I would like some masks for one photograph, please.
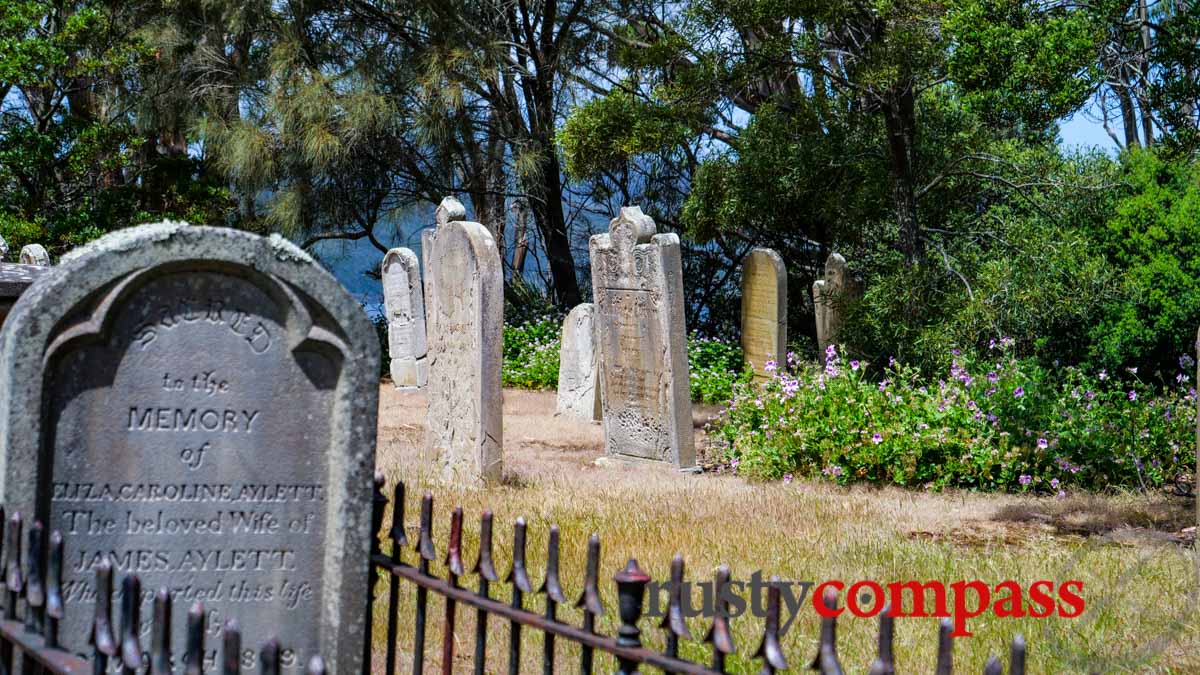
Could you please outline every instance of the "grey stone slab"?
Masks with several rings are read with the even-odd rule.
[[[582,303],[571,310],[564,320],[561,334],[560,359],[556,412],[561,415],[592,421],[601,419],[594,313],[594,304]]]
[[[0,325],[3,324],[16,301],[25,290],[39,277],[50,272],[49,268],[36,266],[10,263],[0,263]]]
[[[610,455],[670,462],[681,468],[691,468],[695,463],[679,237],[672,233],[656,233],[656,224],[637,207],[626,207],[610,222],[610,232],[591,236],[590,247],[600,365],[601,399],[606,448]]]
[[[407,248],[392,248],[384,257],[381,267],[381,275],[388,332],[391,377],[398,388],[417,388],[426,386],[428,374],[426,321],[420,270],[415,252]]]
[[[227,618],[239,618],[247,650],[276,635],[285,645],[285,662],[298,668],[319,651],[330,663],[331,672],[358,672],[363,650],[370,542],[379,358],[378,339],[366,314],[330,274],[290,241],[228,229],[161,223],[117,231],[65,256],[51,274],[42,275],[18,300],[0,337],[0,493],[5,504],[62,531],[66,538],[65,597],[76,608],[68,614],[61,633],[68,649],[85,650],[94,596],[93,569],[108,556],[121,576],[137,571],[146,590],[142,615],[148,617],[153,590],[166,586],[175,596],[174,646],[178,657],[184,645],[184,610],[200,599],[209,611],[210,644],[219,644],[221,627]]]
[[[503,310],[503,274],[498,249],[489,231],[478,222],[454,221],[440,225],[429,256],[430,278],[437,298],[432,319],[428,322],[430,368],[427,401],[427,445],[445,480],[462,484],[491,484],[501,479],[503,450],[501,385]]]
[[[768,361],[782,362],[786,359],[787,343],[787,274],[783,260],[777,252],[768,248],[755,248],[744,259],[742,268],[741,291],[741,322],[742,328],[741,343],[745,358],[754,370],[756,379],[769,379],[770,375],[763,368]]]
[[[860,290],[850,274],[847,262],[841,254],[834,252],[827,257],[823,278],[814,282],[812,291],[818,347],[822,355],[831,344],[837,344],[840,331],[844,323],[844,305],[860,295]]]

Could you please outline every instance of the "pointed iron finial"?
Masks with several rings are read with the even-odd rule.
[[[45,604],[45,587],[43,581],[44,555],[44,544],[43,539],[44,529],[41,521],[35,521],[31,527],[28,536],[28,547],[26,558],[28,569],[26,580],[25,593],[27,608],[25,619],[25,628],[27,632],[41,634],[43,627]]]
[[[481,576],[489,582],[496,582],[499,578],[494,566],[492,551],[493,546],[492,541],[493,515],[490,510],[485,510],[482,515],[480,523],[479,554],[472,571]]]
[[[779,670],[785,670],[787,665],[779,638],[780,623],[781,581],[780,577],[774,575],[770,580],[767,590],[767,604],[763,639],[754,657],[763,659],[764,664],[761,673],[765,675],[770,675]]]
[[[62,578],[63,570],[64,542],[61,532],[54,530],[50,538],[49,561],[47,577],[46,598],[46,622],[44,635],[46,648],[59,648],[59,625],[64,616],[64,606],[62,592]]]
[[[184,675],[202,675],[205,655],[204,644],[205,640],[206,620],[207,616],[205,607],[202,602],[197,601],[190,607],[187,617],[187,628],[184,661]]]
[[[456,583],[457,578],[465,574],[465,568],[462,560],[461,551],[463,511],[461,506],[456,506],[452,513],[450,536],[445,563],[448,567],[449,572],[453,578],[452,583]]]
[[[548,553],[546,575],[543,583],[537,592],[546,594],[548,599],[556,603],[563,603],[567,602],[561,586],[559,575],[559,564],[560,554],[559,550],[560,538],[560,531],[558,525],[551,525],[548,538]]]
[[[427,492],[422,496],[420,522],[420,530],[417,545],[417,550],[420,556],[424,561],[431,562],[437,558],[432,538],[432,527],[433,497],[431,492]]]
[[[518,517],[514,525],[513,556],[512,567],[505,582],[514,584],[521,593],[532,593],[532,586],[525,566],[526,546],[526,523],[524,517]]]
[[[587,612],[597,616],[602,615],[604,610],[598,587],[598,583],[600,556],[600,539],[598,534],[594,533],[589,536],[588,544],[584,588],[575,606],[582,608]]]
[[[133,574],[125,576],[122,583],[121,614],[121,646],[120,656],[123,670],[136,672],[141,670],[144,666],[142,648],[139,641],[140,623],[141,587],[139,578]]]
[[[171,628],[172,602],[169,590],[163,587],[155,595],[153,606],[153,621],[151,641],[151,675],[171,675]]]
[[[242,651],[241,647],[242,643],[239,624],[235,619],[230,619],[225,623],[223,631],[223,646],[222,650],[223,668],[223,675],[240,675]]]
[[[408,545],[405,529],[405,487],[403,481],[397,481],[394,490],[392,502],[393,509],[392,516],[392,525],[390,529],[389,536],[393,542],[395,550]]]

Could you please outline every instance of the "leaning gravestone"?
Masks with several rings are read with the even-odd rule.
[[[475,484],[494,482],[502,476],[502,397],[501,388],[503,307],[503,275],[498,249],[489,231],[480,223],[455,221],[440,225],[431,250],[427,250],[431,280],[437,298],[429,326],[429,374],[427,416],[427,446],[441,468],[442,477],[453,482]]]
[[[600,364],[601,400],[606,449],[610,455],[672,462],[680,468],[691,469],[695,464],[679,237],[672,233],[656,234],[656,224],[637,207],[626,207],[611,221],[609,233],[592,235],[590,246]]]
[[[837,253],[831,253],[827,258],[823,278],[814,282],[812,289],[817,338],[819,350],[823,354],[829,345],[837,343],[839,333],[844,322],[843,311],[844,304],[858,295],[858,287],[850,276],[847,263],[843,256]]]
[[[22,264],[32,265],[45,267],[50,265],[49,255],[45,248],[39,244],[28,244],[21,249],[18,261]]]
[[[741,320],[742,330],[741,343],[746,360],[753,368],[756,379],[770,379],[764,367],[767,361],[779,361],[783,359],[787,349],[787,274],[782,258],[776,251],[768,248],[754,248],[744,260],[742,270],[742,281]]]
[[[110,558],[118,575],[138,572],[145,588],[142,617],[150,616],[151,591],[166,586],[179,608],[203,601],[213,637],[232,616],[240,621],[247,655],[271,635],[285,641],[284,663],[296,671],[318,652],[330,661],[330,672],[358,672],[362,659],[370,545],[379,358],[377,337],[365,313],[328,272],[288,241],[228,229],[161,223],[114,232],[67,256],[20,297],[0,338],[0,489],[5,504],[62,531],[66,539],[63,597],[78,608],[68,614],[60,633],[68,650],[85,651],[92,612],[78,606],[94,603],[94,568]],[[173,634],[177,663],[184,647],[185,621],[176,620]]]
[[[572,309],[564,321],[562,329],[560,352],[560,366],[557,390],[557,414],[587,420],[601,420],[601,414],[598,381],[597,358],[595,343],[594,308],[593,303],[583,303]]]
[[[425,314],[419,267],[416,255],[409,248],[393,248],[385,255],[381,267],[381,274],[388,333],[390,371],[394,384],[401,388],[416,388],[426,386],[428,373]]]
[[[452,196],[446,196],[435,210],[435,224],[433,228],[427,228],[421,231],[422,252],[421,256],[424,285],[424,305],[427,334],[431,334],[434,322],[437,313],[435,308],[437,297],[431,265],[432,253],[438,233],[448,222],[465,221],[466,217],[466,210],[462,203]]]

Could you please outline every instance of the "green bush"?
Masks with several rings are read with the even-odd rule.
[[[1047,367],[1012,355],[1013,340],[1006,338],[992,344],[978,359],[951,352],[948,377],[926,381],[916,369],[892,362],[877,382],[866,376],[864,363],[844,360],[831,350],[824,367],[798,364],[780,369],[766,385],[740,384],[716,431],[731,464],[740,472],[769,479],[822,475],[840,483],[859,482],[886,483],[933,488],[956,487],[1056,494],[1070,487],[1088,489],[1157,487],[1190,474],[1195,428],[1195,392],[1189,385],[1190,356],[1180,357],[1174,386],[1155,387],[1140,381],[1135,370],[1119,374],[1102,371],[1092,374],[1075,367]]]
[[[553,389],[557,386],[559,371],[559,359],[562,317],[556,314],[548,314],[513,325],[505,325],[503,331],[503,386],[532,389]]]
[[[693,401],[708,403],[723,403],[731,398],[735,382],[743,379],[743,355],[739,345],[717,339],[704,338],[694,333],[689,337],[688,350],[691,397]]]

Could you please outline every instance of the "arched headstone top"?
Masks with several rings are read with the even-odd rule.
[[[49,255],[45,248],[39,243],[25,245],[20,251],[19,260],[20,264],[25,264],[45,267],[50,265]]]
[[[466,211],[465,207],[458,199],[453,196],[446,196],[440,203],[435,212],[435,223],[440,228],[453,221],[461,221],[466,219]]]

